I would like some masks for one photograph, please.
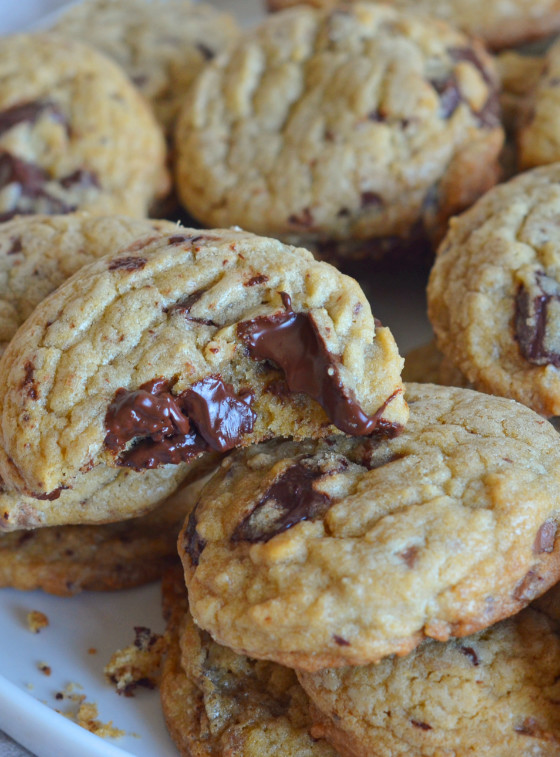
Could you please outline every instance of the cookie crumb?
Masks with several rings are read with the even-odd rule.
[[[152,689],[159,685],[160,669],[163,655],[166,648],[166,641],[164,636],[151,632],[149,628],[138,626],[134,627],[135,637],[133,644],[121,650],[117,650],[105,667],[104,672],[109,681],[115,685],[117,693],[129,697],[134,695],[134,689],[141,686]]]
[[[36,634],[40,632],[45,627],[49,626],[49,620],[47,616],[43,613],[36,610],[31,610],[27,615],[27,620],[28,626],[30,631]]]
[[[75,693],[75,688],[81,688],[79,685],[70,683],[62,692],[56,692],[55,697],[58,701],[63,700],[70,702],[73,708],[66,711],[55,710],[60,714],[90,732],[103,738],[119,738],[125,735],[124,731],[113,726],[113,722],[103,723],[98,719],[98,708],[96,704],[92,702],[88,702],[84,694]]]
[[[97,653],[98,650],[96,648],[92,647],[91,646],[88,650],[88,654],[92,655]]]
[[[50,666],[44,662],[39,662],[37,666],[39,670],[45,674],[46,676],[50,676],[52,671]]]

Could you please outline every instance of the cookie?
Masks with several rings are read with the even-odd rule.
[[[356,282],[325,263],[317,263],[309,252],[240,231],[182,229],[139,241],[80,270],[38,306],[11,341],[0,362],[4,391],[0,401],[2,419],[2,476],[8,485],[33,496],[44,496],[70,484],[78,472],[101,463],[142,470],[194,459],[208,449],[221,452],[280,435],[302,438],[327,435],[337,428],[346,433],[388,435],[398,433],[408,416],[400,378],[402,362],[389,328],[375,325],[368,302]]]
[[[175,466],[169,466],[155,470],[141,471],[113,468],[100,465],[91,470],[79,473],[70,485],[47,496],[33,497],[11,490],[0,478],[0,534],[15,531],[76,524],[94,524],[111,523],[141,515],[149,511],[174,492],[184,479],[193,480],[207,473],[207,467],[215,465],[215,456],[206,454],[201,459]]]
[[[176,136],[178,194],[188,211],[205,225],[228,226],[234,223],[256,232],[311,246],[321,255],[348,257],[393,255],[440,238],[450,215],[468,206],[497,180],[497,157],[503,140],[493,63],[481,45],[440,22],[410,16],[386,6],[358,3],[326,13],[303,7],[272,16],[204,70],[191,89],[180,116]]]
[[[218,645],[194,624],[189,613],[185,588],[180,571],[165,574],[163,585],[164,610],[168,620],[167,633],[168,649],[160,685],[163,710],[168,729],[181,755],[188,757],[209,757],[226,754],[230,757],[271,757],[276,754],[285,757],[336,757],[337,753],[323,740],[310,736],[309,702],[293,671],[273,663],[253,660]]]
[[[170,184],[165,166],[166,150],[163,135],[149,107],[119,67],[94,49],[74,41],[53,34],[29,34],[2,38],[0,42],[0,221],[6,221],[16,215],[35,213],[59,214],[81,209],[97,214],[120,213],[135,216],[145,216],[152,201],[166,193]]]
[[[299,679],[316,707],[313,735],[326,737],[344,755],[350,757],[437,757],[441,755],[489,757],[556,757],[560,749],[560,627],[558,620],[559,588],[555,587],[545,597],[557,607],[551,617],[535,606],[528,607],[518,615],[472,636],[443,644],[429,640],[405,658],[388,658],[376,665],[322,671],[314,674],[301,673]]]
[[[389,441],[343,437],[297,443],[275,440],[229,455],[202,492],[178,539],[193,618],[219,642],[246,654],[307,670],[373,662],[393,653],[406,654],[426,636],[442,641],[474,632],[516,612],[560,577],[559,541],[555,544],[560,454],[557,433],[548,422],[518,403],[464,389],[410,383],[406,386],[411,418],[401,435]]]
[[[151,512],[138,518],[102,525],[81,525],[54,527],[0,534],[0,587],[11,587],[22,590],[40,589],[51,594],[70,596],[83,590],[96,591],[110,591],[134,587],[160,578],[165,567],[176,560],[176,541],[181,526],[192,505],[196,484],[181,489]]]
[[[230,44],[240,34],[237,25],[232,17],[205,3],[193,3],[189,0],[89,0],[72,7],[61,16],[53,30],[69,38],[84,41],[99,49],[121,66],[151,104],[158,120],[170,136],[180,106],[190,85],[208,61]]]
[[[560,294],[560,236],[557,225],[557,217],[560,210],[560,166],[552,165],[530,171],[492,190],[471,209],[451,222],[450,229],[439,251],[428,285],[428,314],[434,328],[439,348],[477,389],[514,398],[546,416],[560,415],[560,348],[557,343],[560,324],[558,305]]]
[[[557,126],[560,115],[559,84],[560,80],[560,42],[556,41],[546,53],[541,70],[541,74],[528,99],[521,128],[518,131],[518,159],[521,170],[537,166],[550,164],[560,160],[560,131]]]
[[[556,0],[516,0],[504,3],[481,0],[406,0],[383,0],[399,9],[444,20],[469,34],[484,40],[488,46],[496,49],[514,46],[548,36],[556,31],[560,30],[560,2]],[[304,3],[321,8],[331,8],[339,4],[339,0],[268,0],[268,10],[276,11]]]
[[[161,232],[175,230],[176,226],[170,222],[128,218],[123,216],[91,216],[85,212],[57,216],[23,216],[0,225],[0,355],[17,329],[41,301],[65,280],[85,264],[137,241],[156,236]]]
[[[440,384],[446,386],[451,386],[467,388],[473,388],[450,360],[445,357],[438,349],[435,340],[425,344],[412,350],[405,355],[405,365],[402,375],[403,381],[407,382]]]

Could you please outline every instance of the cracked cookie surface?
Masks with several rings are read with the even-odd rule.
[[[560,415],[560,236],[557,219],[560,208],[560,168],[555,164],[530,171],[492,190],[471,209],[451,222],[449,232],[440,248],[428,285],[428,314],[434,328],[439,348],[477,389],[514,398],[546,416]]]
[[[36,213],[59,214],[81,209],[98,214],[121,213],[133,216],[146,216],[151,203],[168,191],[169,181],[165,165],[166,148],[162,132],[147,104],[118,66],[93,48],[63,37],[46,33],[3,37],[0,43],[0,221],[10,220],[14,215]]]
[[[556,0],[511,0],[507,3],[491,2],[484,0],[399,0],[382,0],[398,9],[440,19],[445,21],[467,33],[483,40],[492,48],[510,47],[549,35],[560,29],[560,2]],[[269,10],[280,10],[305,3],[320,8],[330,8],[338,4],[340,0],[268,0]]]
[[[57,22],[53,30],[69,38],[81,40],[94,46],[119,63],[142,93],[151,103],[158,119],[170,135],[180,106],[188,88],[207,62],[226,48],[239,34],[234,18],[205,3],[193,3],[188,0],[166,0],[139,2],[135,0],[89,0],[71,8]]]
[[[171,222],[128,218],[123,216],[91,216],[85,212],[58,216],[25,216],[0,224],[0,353],[4,350],[17,329],[41,301],[82,266],[131,243],[136,240],[156,235],[161,231],[177,229],[176,225]]]
[[[309,252],[239,231],[181,229],[142,240],[83,268],[37,307],[9,344],[0,363],[5,390],[0,400],[2,419],[2,474],[7,484],[31,495],[48,494],[70,484],[78,472],[102,462],[141,470],[192,459],[209,449],[221,452],[278,435],[298,437],[324,436],[335,431],[384,435],[398,433],[408,416],[400,378],[402,359],[389,329],[375,324],[367,300],[356,282],[325,263],[317,263]]]
[[[497,156],[504,136],[499,122],[495,72],[491,60],[481,45],[440,22],[412,17],[385,6],[357,3],[327,13],[301,7],[269,18],[228,53],[211,62],[194,85],[179,118],[176,137],[178,193],[189,212],[207,225],[227,226],[235,222],[250,230],[316,246],[333,242],[341,255],[379,255],[411,244],[420,245],[440,237],[450,215],[469,205],[497,180]]]
[[[213,642],[210,636],[195,625],[190,614],[181,569],[164,575],[163,588],[164,613],[168,619],[167,633],[168,649],[160,686],[163,709],[168,729],[180,753],[186,757],[217,757],[224,754],[235,757],[336,757],[338,753],[322,739],[313,738],[309,732],[311,725],[308,699],[298,682],[294,671],[273,663],[249,659]]]
[[[313,735],[326,737],[346,757],[437,757],[441,755],[493,757],[555,757],[560,747],[560,629],[558,618],[560,590],[556,586],[540,600],[517,615],[472,636],[442,644],[429,639],[405,658],[388,658],[375,665],[324,671],[314,674],[299,673],[299,679],[315,705]],[[551,602],[557,607],[552,614],[543,612]]]
[[[375,661],[393,653],[406,654],[426,636],[441,640],[472,633],[516,612],[558,580],[560,573],[559,543],[555,539],[558,513],[557,494],[560,474],[558,434],[548,422],[517,402],[464,389],[412,384],[406,386],[411,418],[401,435],[388,441],[343,437],[297,443],[273,441],[230,454],[204,489],[178,540],[193,618],[219,642],[249,655],[309,670]]]

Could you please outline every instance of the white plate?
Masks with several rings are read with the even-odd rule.
[[[126,757],[176,757],[177,752],[166,731],[157,692],[141,690],[132,698],[119,697],[103,676],[103,668],[115,650],[129,645],[134,639],[134,626],[145,626],[158,633],[163,630],[160,608],[159,583],[138,589],[110,594],[85,593],[73,598],[58,598],[38,592],[27,593],[4,589],[0,593],[0,728],[40,757]],[[379,275],[367,289],[375,315],[392,329],[402,353],[428,340],[432,333],[425,314],[424,280],[417,274],[404,271],[400,273]],[[81,728],[55,711],[68,709],[68,702],[56,700],[56,693],[64,690],[71,683],[82,686],[75,691],[97,705],[101,723],[112,721],[114,726],[125,731],[127,735],[117,740],[102,739]],[[0,0],[0,34],[40,23],[38,10],[45,14],[62,5],[61,0]],[[246,24],[257,20],[261,0],[215,0],[216,5],[237,15]],[[51,624],[36,635],[30,632],[25,618],[30,610],[39,610],[47,615]],[[48,677],[38,669],[41,662],[52,668]]]

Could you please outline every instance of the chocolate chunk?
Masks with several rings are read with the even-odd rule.
[[[217,327],[218,324],[209,319],[199,318],[191,316],[190,312],[192,308],[199,300],[207,290],[205,289],[201,289],[193,292],[173,305],[165,309],[165,312],[172,313],[177,312],[181,313],[189,320],[203,325]]]
[[[22,384],[22,389],[25,389],[28,397],[33,400],[36,400],[38,396],[35,383],[33,378],[34,372],[34,368],[33,364],[29,360],[25,364],[25,375]]]
[[[469,657],[473,665],[474,666],[478,666],[480,663],[478,656],[475,651],[472,647],[460,647],[460,651],[466,656]]]
[[[293,214],[289,216],[288,221],[291,225],[305,229],[309,229],[313,226],[314,220],[310,208],[304,208],[300,214]]]
[[[8,250],[6,254],[11,255],[16,254],[22,251],[23,247],[22,248],[22,243],[20,238],[10,238],[11,246]]]
[[[31,197],[36,197],[42,190],[46,181],[48,181],[48,176],[41,168],[14,156],[4,151],[0,153],[0,189],[12,183],[20,184],[25,195]]]
[[[427,723],[411,719],[410,721],[412,725],[416,727],[426,731],[428,730],[432,730],[432,727],[428,724]]]
[[[233,542],[247,541],[251,543],[266,542],[273,537],[291,528],[301,521],[312,520],[325,514],[333,502],[329,496],[315,488],[314,484],[326,475],[314,460],[305,456],[282,473],[256,504],[251,513],[244,518],[235,529],[231,538]],[[341,469],[330,471],[330,476]]]
[[[399,553],[399,557],[403,560],[410,569],[414,568],[416,564],[419,550],[416,546],[413,546],[408,548],[401,553]]]
[[[208,61],[215,57],[215,53],[209,48],[205,45],[201,43],[197,43],[197,48],[201,54],[204,58],[204,59]]]
[[[198,566],[201,554],[206,545],[206,541],[200,537],[196,529],[197,524],[196,513],[196,506],[189,516],[185,532],[184,549],[191,559],[193,566]]]
[[[494,83],[487,69],[471,47],[465,47],[463,48],[449,48],[448,53],[451,59],[455,62],[465,61],[471,63],[479,72],[487,85],[494,87]]]
[[[41,101],[39,100],[16,105],[0,112],[0,135],[20,124],[27,122],[31,124],[35,123],[44,111],[50,111],[54,119],[61,123],[66,123],[66,119],[62,113],[55,104],[49,101]]]
[[[36,499],[43,501],[54,501],[59,498],[62,492],[71,488],[67,486],[61,486],[56,489],[48,493],[33,493],[31,496]]]
[[[257,275],[248,280],[244,285],[250,287],[266,283],[269,279],[269,277],[263,274]]]
[[[293,392],[303,392],[318,402],[323,408],[333,424],[346,433],[357,435],[368,435],[374,433],[393,436],[401,430],[396,424],[390,424],[382,420],[381,416],[387,405],[395,395],[387,399],[374,415],[368,416],[362,411],[352,391],[344,386],[339,369],[339,358],[329,352],[311,316],[304,313],[296,313],[292,310],[289,296],[283,292],[284,303],[288,310],[268,316],[263,316],[237,325],[238,335],[247,347],[252,358],[258,360],[271,360],[284,371],[289,389]]]
[[[136,443],[128,450],[120,455],[117,461],[118,466],[131,468],[138,471],[146,469],[152,469],[167,465],[176,465],[193,459],[197,457],[208,449],[207,445],[194,428],[189,434],[176,434],[158,441],[151,438],[145,439]]]
[[[106,416],[107,434],[105,438],[105,444],[109,449],[118,450],[124,447],[128,442],[137,437],[148,437],[159,443],[166,437],[177,435],[186,435],[191,431],[189,420],[182,412],[174,397],[169,391],[169,385],[163,381],[142,385],[137,391],[117,390],[113,401],[109,406]]]
[[[451,75],[442,80],[431,80],[430,82],[438,94],[440,101],[440,113],[443,119],[449,119],[463,100],[461,93],[454,75]]]
[[[77,170],[65,177],[59,180],[59,184],[66,189],[77,188],[99,188],[100,186],[99,179],[95,173],[84,169],[77,169]]]
[[[518,584],[513,593],[513,598],[518,601],[528,602],[540,594],[540,590],[539,588],[542,583],[543,579],[539,574],[532,570],[530,570]]]
[[[514,326],[515,334],[522,356],[529,362],[535,365],[545,365],[550,364],[560,368],[560,286],[556,280],[539,271],[535,273],[533,279],[525,282],[519,287],[515,301]]]
[[[554,549],[554,545],[557,528],[557,523],[553,520],[547,520],[542,524],[537,533],[533,547],[533,551],[537,554],[546,553],[551,553]]]
[[[115,270],[124,270],[128,271],[141,270],[147,263],[147,258],[129,256],[115,259],[109,264],[108,269],[112,271]]]
[[[361,194],[361,208],[372,207],[380,207],[384,205],[383,198],[378,193],[370,191],[366,191]]]
[[[333,635],[333,639],[337,645],[342,646],[350,646],[350,642],[349,642],[345,639],[344,638],[337,635]]]
[[[539,726],[535,718],[527,717],[521,725],[515,727],[514,729],[516,733],[533,737],[538,736],[542,730]]]
[[[225,383],[219,376],[209,376],[194,384],[180,396],[182,405],[186,410],[199,432],[210,448],[220,452],[228,451],[238,445],[244,435],[252,431],[256,419],[256,415],[249,405],[253,395],[246,394],[243,398],[236,396],[232,385]]]

